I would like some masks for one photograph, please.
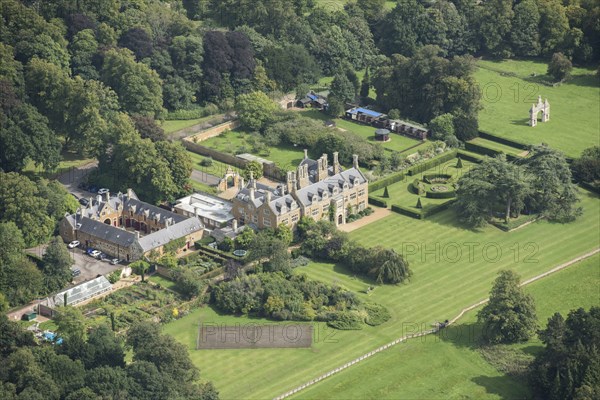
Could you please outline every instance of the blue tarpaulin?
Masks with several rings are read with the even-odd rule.
[[[354,114],[362,113],[363,114],[376,118],[381,116],[384,114],[375,111],[364,108],[358,107],[359,108],[355,108],[349,111],[349,113]]]

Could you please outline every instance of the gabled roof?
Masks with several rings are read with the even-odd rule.
[[[360,107],[357,107],[346,111],[346,113],[355,114],[364,114],[375,118],[383,116],[384,114],[375,111]]]
[[[144,253],[156,248],[160,247],[170,242],[170,241],[184,237],[192,233],[204,229],[202,224],[196,217],[184,218],[184,220],[152,233],[140,238],[139,243]]]
[[[350,168],[337,174],[329,176],[321,181],[314,183],[296,191],[296,196],[302,205],[306,206],[311,204],[315,201],[321,201],[324,197],[324,193],[327,193],[327,198],[334,198],[337,196],[342,194],[344,190],[344,183],[348,184],[348,188],[352,188],[355,184],[355,180],[359,184],[365,183],[367,181],[363,174],[356,168]],[[338,189],[337,194],[334,194],[334,188]]]
[[[78,216],[76,213],[67,217],[68,222],[74,227],[81,232],[87,233],[104,241],[126,248],[130,247],[136,241],[136,234],[132,232],[106,224],[100,221],[89,218],[85,216]]]

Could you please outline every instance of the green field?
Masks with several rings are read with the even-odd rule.
[[[213,381],[223,399],[273,397],[377,347],[412,331],[429,328],[433,322],[456,316],[461,309],[486,297],[497,272],[502,269],[513,268],[526,279],[598,247],[600,240],[600,205],[598,197],[587,192],[581,192],[584,215],[574,222],[566,225],[540,221],[513,232],[507,233],[490,226],[478,231],[459,228],[453,210],[443,211],[426,220],[417,220],[394,214],[351,233],[351,237],[368,246],[380,245],[402,251],[407,257],[415,274],[406,285],[377,287],[369,296],[359,292],[358,297],[383,304],[389,309],[393,319],[378,327],[366,327],[359,331],[332,331],[319,322],[314,325],[319,336],[311,349],[213,350],[209,351],[194,351],[198,323],[202,321],[214,323],[259,323],[265,320],[246,317],[221,316],[209,307],[195,311],[190,315],[165,326],[165,332],[171,334],[188,346],[194,363],[200,368],[203,377]],[[350,289],[362,291],[373,283],[358,277],[352,278],[342,266],[330,266],[334,270],[347,278],[334,278]],[[434,353],[429,355],[426,362],[435,363]],[[310,271],[310,267],[301,267],[298,271]],[[496,261],[498,248],[501,254]]]
[[[157,274],[155,274],[147,278],[149,281],[156,284],[160,284],[163,288],[171,289],[172,291],[176,287],[176,283],[173,281],[169,279],[163,277]]]
[[[422,177],[423,174],[429,174],[438,173],[451,175],[456,181],[475,164],[462,160],[463,168],[456,168],[457,159],[453,159],[441,165],[414,176],[406,176],[403,180],[388,186],[388,190],[389,198],[384,198],[383,195],[385,188],[380,189],[368,194],[386,201],[390,205],[395,204],[400,205],[414,209],[415,211],[419,211],[416,206],[419,196],[412,190],[412,182],[416,179]],[[431,206],[434,206],[448,202],[450,199],[429,198],[422,195],[421,200],[421,204],[424,210]]]
[[[192,165],[193,169],[219,177],[223,176],[229,167],[230,167],[239,172],[239,168],[221,162],[213,159],[211,166],[207,167],[203,166],[200,164],[205,157],[191,151],[187,150],[187,152],[190,157],[192,161]]]
[[[390,134],[391,140],[386,142],[375,141],[374,134],[376,128],[371,126],[357,123],[340,118],[336,118],[332,120],[336,123],[337,128],[347,131],[364,138],[370,143],[374,144],[378,144],[391,151],[403,152],[412,147],[418,145],[423,142],[408,137],[396,134]],[[328,115],[316,110],[305,110],[307,111],[302,111],[303,115],[311,118],[325,121],[331,119]],[[409,152],[416,152],[418,149],[410,149]]]
[[[479,113],[479,124],[481,129],[492,134],[530,144],[548,143],[552,147],[562,150],[567,156],[577,157],[585,148],[600,144],[600,91],[599,82],[593,69],[574,68],[571,79],[555,88],[542,83],[551,79],[546,75],[547,64],[542,62],[507,60],[502,62],[480,61],[475,76],[482,91],[482,101],[483,109]],[[538,94],[549,101],[551,106],[550,121],[545,123],[539,122],[535,128],[528,126],[531,103],[537,103]]]
[[[61,161],[60,161],[56,171],[49,173],[44,172],[41,167],[36,167],[34,163],[30,160],[22,172],[26,174],[30,174],[39,175],[48,178],[53,178],[58,176],[68,171],[73,168],[77,168],[84,165],[94,161],[94,159],[85,157],[73,152],[67,151],[63,151],[61,154]]]
[[[478,338],[478,331],[475,325],[477,310],[472,310],[458,324],[449,328],[439,336],[431,336],[401,344],[304,391],[294,397],[308,399],[361,399],[370,398],[417,399],[479,398],[484,399],[523,398],[532,396],[525,383],[503,374],[490,365],[473,346]],[[600,256],[596,255],[564,270],[529,285],[525,290],[533,296],[536,302],[539,323],[542,327],[554,312],[559,312],[566,316],[569,311],[580,307],[587,308],[600,305],[598,290],[600,283]],[[316,272],[309,274],[312,278],[326,282],[337,279],[339,275],[330,268],[325,270],[316,264],[309,267]],[[511,347],[530,354],[543,347],[537,338]],[[368,381],[362,378],[368,376]]]

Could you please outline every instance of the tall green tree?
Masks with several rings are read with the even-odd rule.
[[[600,185],[600,146],[595,146],[586,149],[582,152],[580,157],[574,160],[572,164],[573,176],[580,181],[593,183],[597,181]]]
[[[347,102],[353,101],[356,95],[355,87],[345,74],[336,74],[333,79],[330,92],[332,96],[341,100]]]
[[[528,340],[534,334],[537,324],[537,320],[534,301],[532,297],[524,292],[520,287],[520,278],[513,270],[503,270],[495,280],[490,295],[489,302],[478,313],[478,322],[482,324],[482,338],[489,344],[506,343],[514,343]]]
[[[569,78],[572,70],[572,64],[568,57],[566,57],[563,53],[557,52],[559,53],[554,53],[549,63],[547,72],[551,76],[557,81],[561,82]]]
[[[54,228],[54,220],[47,214],[48,200],[39,196],[39,190],[35,183],[30,180],[25,176],[13,172],[7,173],[0,171],[0,222],[14,222],[17,227],[23,232],[23,236],[26,246],[34,246],[39,243],[44,242],[48,239]]]
[[[93,59],[96,55],[98,51],[99,45],[95,37],[94,31],[91,29],[85,29],[76,33],[71,42],[69,49],[71,56],[71,67],[74,75],[79,75],[88,80],[92,79],[96,80],[99,79],[99,74],[93,64]]]
[[[64,287],[71,279],[71,272],[70,268],[74,262],[66,246],[60,237],[56,235],[49,243],[43,256],[43,270],[45,283],[47,291],[50,292],[57,291]]]
[[[105,54],[101,74],[102,81],[112,88],[118,95],[120,104],[124,109],[130,113],[134,113],[155,116],[159,116],[162,112],[162,106],[163,102],[161,81],[157,73],[144,64],[136,62],[131,51],[124,49],[110,49]]]
[[[518,56],[538,56],[541,51],[539,28],[541,18],[536,0],[524,0],[513,7],[514,15],[512,22],[512,28],[510,32],[510,39],[513,52]]]
[[[69,306],[58,307],[54,321],[57,326],[57,331],[59,335],[65,339],[65,341],[80,341],[86,338],[86,325],[85,318],[80,309]]]
[[[272,120],[276,111],[278,110],[278,105],[265,94],[262,92],[251,92],[253,93],[243,94],[237,97],[236,102],[236,108],[241,124],[245,127],[251,130],[260,130],[264,128],[268,122]]]

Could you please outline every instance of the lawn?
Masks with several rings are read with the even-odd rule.
[[[206,157],[203,156],[188,150],[186,150],[192,161],[192,166],[195,170],[213,175],[218,177],[222,177],[225,173],[229,167],[239,172],[240,172],[239,168],[229,165],[213,159],[211,165],[207,167],[201,165],[201,163]]]
[[[412,147],[418,145],[423,142],[398,134],[390,134],[391,140],[386,142],[375,141],[374,134],[376,128],[371,126],[357,123],[340,118],[334,119],[337,128],[347,131],[364,138],[370,143],[374,144],[378,144],[391,151],[403,152]],[[330,119],[330,117],[322,112],[315,110],[305,110],[307,111],[302,111],[303,115],[311,118],[325,121]],[[416,152],[416,149],[410,149],[409,152]]]
[[[492,134],[530,144],[547,143],[551,146],[561,150],[569,157],[577,157],[583,149],[600,144],[600,86],[593,69],[574,68],[572,73],[573,77],[565,83],[555,87],[545,85],[541,82],[551,80],[546,74],[547,64],[541,62],[508,60],[498,62],[480,61],[475,76],[482,91],[482,101],[483,109],[479,113],[479,125],[481,129]],[[550,121],[545,123],[539,122],[536,127],[529,127],[529,110],[532,104],[536,102],[539,94],[551,104]]]
[[[220,117],[220,115],[211,115],[197,119],[183,120],[167,120],[162,122],[158,122],[161,127],[162,127],[166,134],[170,134],[189,127]]]
[[[286,170],[295,169],[303,157],[303,149],[293,147],[284,145],[267,147],[258,152],[253,151],[253,144],[255,139],[248,133],[240,130],[232,130],[215,137],[206,140],[198,143],[204,146],[226,153],[233,155],[243,153],[250,153],[274,162],[281,168]]]
[[[488,363],[473,346],[478,336],[474,325],[477,309],[467,314],[459,324],[444,331],[442,337],[432,336],[408,342],[376,356],[299,394],[294,398],[317,399],[324,398],[335,399],[393,398],[400,399],[426,398],[431,399],[464,398],[498,399],[503,398],[522,398],[531,396],[525,383],[501,373]],[[580,307],[587,308],[600,305],[598,290],[600,283],[600,256],[596,255],[528,286],[524,290],[533,296],[536,302],[539,323],[542,327],[554,312],[560,312],[565,316],[571,310]],[[338,279],[340,274],[329,268],[325,270],[318,265],[313,265],[309,268],[318,272],[308,274],[313,278],[326,282]],[[512,347],[530,354],[542,348],[541,342],[535,338],[527,342]]]
[[[390,205],[395,204],[414,209],[415,211],[419,211],[416,206],[419,196],[412,190],[412,182],[416,179],[420,178],[425,174],[447,174],[452,176],[456,181],[475,164],[468,161],[462,160],[463,168],[456,168],[457,160],[456,158],[436,167],[414,176],[406,176],[403,180],[388,186],[388,190],[389,198],[383,198],[384,188],[368,193],[371,195],[383,199]],[[421,204],[424,210],[431,206],[436,206],[447,202],[451,199],[440,199],[421,196]]]
[[[500,151],[506,154],[517,156],[523,154],[524,150],[510,146],[479,137],[469,141],[469,142],[494,150]]]
[[[192,360],[201,369],[202,377],[213,381],[223,399],[251,398],[264,398],[276,396],[360,355],[407,333],[429,328],[433,322],[456,316],[461,309],[486,297],[497,272],[502,269],[513,268],[526,279],[598,247],[600,240],[600,205],[598,197],[587,192],[581,192],[584,215],[574,222],[566,225],[540,221],[508,234],[491,226],[475,231],[458,227],[453,210],[443,211],[426,220],[418,220],[395,214],[368,225],[351,233],[351,237],[365,245],[390,247],[404,253],[409,261],[414,275],[406,285],[377,287],[369,296],[359,292],[358,297],[383,304],[389,309],[393,319],[378,327],[367,327],[358,331],[333,331],[321,323],[314,323],[318,335],[311,349],[220,350],[194,351],[198,323],[202,321],[214,323],[260,323],[264,320],[247,317],[222,316],[209,307],[195,311],[190,315],[165,326],[164,330],[189,347]],[[333,266],[340,274],[339,282],[352,290],[363,290],[373,282],[349,275],[342,266]],[[443,386],[443,376],[424,376],[434,382],[437,388]],[[487,369],[485,381],[499,379],[492,370]],[[427,358],[427,363],[437,363],[433,351]],[[434,392],[427,392],[420,397],[433,396]],[[448,363],[439,365],[440,374]],[[311,271],[309,267],[303,267],[298,271]],[[419,384],[416,372],[412,377]],[[319,271],[308,274],[322,273],[324,266]],[[473,365],[468,359],[464,365]]]

